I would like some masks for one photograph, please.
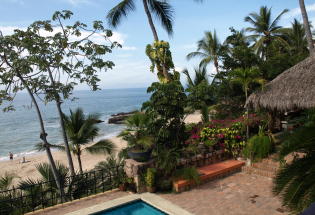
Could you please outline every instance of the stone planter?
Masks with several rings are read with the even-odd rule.
[[[129,157],[130,158],[136,161],[141,162],[145,162],[149,160],[150,160],[151,156],[151,154],[152,150],[145,151],[143,152],[139,152],[132,149],[127,152]]]
[[[154,193],[155,193],[156,189],[155,187],[151,187],[147,186],[146,188],[147,192]]]

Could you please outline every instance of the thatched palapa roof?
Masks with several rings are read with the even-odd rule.
[[[315,57],[309,57],[282,73],[273,80],[264,86],[264,87],[261,91],[251,94],[247,100],[246,105],[253,107],[256,109],[260,108],[264,108],[274,110],[283,111],[288,111],[298,109],[306,109],[310,108],[315,107]]]

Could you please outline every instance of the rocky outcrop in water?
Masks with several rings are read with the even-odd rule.
[[[108,123],[111,124],[123,124],[125,119],[132,115],[133,114],[137,112],[135,111],[131,111],[133,112],[123,112],[111,115],[111,118],[109,118]]]

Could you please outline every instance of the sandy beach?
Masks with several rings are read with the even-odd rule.
[[[4,161],[0,162],[0,176],[7,174],[5,173],[14,174],[16,177],[13,184],[17,184],[19,180],[24,179],[30,178],[35,179],[39,177],[39,174],[36,170],[36,165],[45,162],[49,162],[45,153],[41,153],[39,154],[35,154],[31,156],[26,156],[27,163],[21,163],[22,157],[16,158],[11,161]],[[101,154],[101,155],[90,154],[84,151],[81,158],[82,160],[82,165],[84,170],[92,170],[97,163],[106,159],[106,155]],[[116,153],[127,146],[127,142],[118,137],[114,137],[109,139],[115,144],[116,148]],[[67,166],[67,160],[65,152],[59,151],[53,151],[53,156],[55,160],[64,164]],[[201,120],[201,116],[198,112],[194,114],[191,114],[186,117],[185,120],[186,123],[196,123]],[[73,158],[74,165],[76,170],[78,170],[78,165],[77,158],[74,155]]]

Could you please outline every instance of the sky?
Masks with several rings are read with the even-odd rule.
[[[229,28],[233,27],[238,30],[248,27],[248,23],[244,22],[244,17],[253,12],[258,12],[261,6],[265,6],[272,7],[272,13],[274,18],[284,9],[291,10],[281,18],[280,25],[288,27],[295,17],[302,22],[299,6],[299,0],[204,0],[204,3],[197,3],[192,0],[168,0],[174,8],[174,33],[172,37],[168,36],[155,19],[155,22],[160,39],[165,40],[170,42],[173,59],[176,69],[179,71],[186,68],[192,73],[194,67],[198,65],[198,60],[186,61],[186,55],[190,52],[195,51],[196,47],[196,42],[202,38],[205,31],[211,31],[216,30],[221,42],[229,35]],[[156,75],[150,72],[150,62],[145,53],[145,46],[153,41],[153,36],[148,24],[143,8],[141,0],[135,0],[137,9],[129,15],[127,19],[123,19],[121,25],[114,29],[114,34],[113,39],[119,42],[123,48],[116,50],[111,54],[105,57],[115,62],[115,66],[112,70],[100,74],[100,87],[104,89],[127,88],[139,88],[148,87],[152,82],[157,81]],[[121,1],[119,0],[0,0],[1,5],[0,10],[0,30],[5,34],[10,34],[13,29],[26,27],[34,21],[50,19],[53,13],[58,10],[71,10],[74,14],[73,21],[80,21],[88,24],[96,20],[100,20],[106,22],[106,15],[109,10]],[[305,0],[310,20],[315,24],[315,0]],[[213,65],[208,65],[209,74],[215,71]],[[84,85],[79,85],[76,89],[89,89]]]

